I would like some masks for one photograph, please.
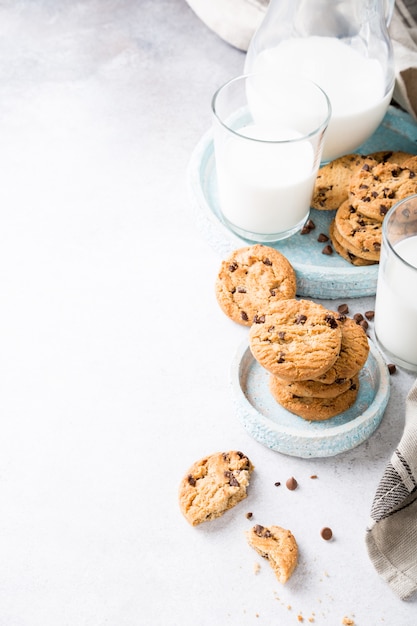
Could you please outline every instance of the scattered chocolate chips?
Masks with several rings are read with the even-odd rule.
[[[359,320],[358,325],[360,325],[365,331],[367,330],[369,326],[368,322],[364,319],[360,321]]]
[[[327,255],[331,255],[333,254],[333,250],[332,246],[328,245],[327,245],[323,248],[322,253],[322,254]]]
[[[347,304],[345,303],[338,306],[338,312],[342,314],[347,315],[349,312],[349,308]]]
[[[320,233],[317,239],[318,242],[323,243],[329,241],[329,237],[325,234],[324,233]]]
[[[298,484],[297,480],[293,477],[291,477],[287,479],[286,483],[286,487],[291,491],[297,489],[298,485]]]
[[[314,474],[310,476],[310,479],[316,479],[319,477],[315,474]]]
[[[322,538],[327,541],[331,539],[333,535],[331,528],[327,527],[323,527],[320,533]]]
[[[279,487],[281,484],[281,482],[278,481],[273,484],[277,487]]]
[[[246,518],[249,519],[251,519],[253,517],[253,513],[251,512],[247,512],[246,514]]]
[[[364,318],[362,314],[360,313],[356,313],[353,317],[353,318],[355,321],[357,323],[361,322]]]
[[[313,230],[316,228],[315,224],[310,218],[304,225],[301,231],[300,230],[300,234],[305,235],[303,234],[308,234]]]
[[[387,367],[388,367],[388,370],[391,375],[395,373],[396,373],[396,365],[392,363],[389,363]]]
[[[364,315],[370,321],[374,319],[375,313],[373,310],[369,310],[371,311],[366,311]]]

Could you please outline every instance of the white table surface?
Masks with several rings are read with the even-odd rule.
[[[0,473],[0,626],[132,626],[293,625],[301,622],[337,626],[346,615],[358,626],[413,626],[417,613],[416,602],[400,602],[375,572],[366,553],[364,536],[375,487],[403,430],[405,397],[415,377],[401,369],[391,379],[391,398],[381,426],[366,443],[335,458],[308,460],[284,456],[264,448],[248,435],[235,416],[229,383],[229,364],[248,331],[225,318],[214,298],[214,282],[221,259],[195,228],[185,174],[192,150],[210,125],[210,99],[216,87],[242,70],[244,56],[214,35],[182,0],[38,0],[3,0],[0,5],[0,283],[1,296]],[[193,529],[180,514],[177,499],[178,483],[192,462],[207,454],[226,449],[244,450],[256,466],[248,499],[220,519]],[[248,547],[243,532],[254,523],[283,525],[294,532],[300,547],[300,564],[289,584],[281,587],[269,566]],[[373,308],[373,298],[348,301],[351,314]],[[300,485],[294,493],[273,484],[295,475]],[[323,525],[333,528],[334,540],[326,543],[319,535]]]

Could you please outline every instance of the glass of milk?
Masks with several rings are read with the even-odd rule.
[[[265,242],[279,241],[292,235],[301,229],[309,215],[311,199],[315,180],[320,163],[325,132],[331,115],[330,101],[324,91],[312,81],[302,78],[283,76],[279,85],[267,74],[260,73],[235,77],[217,90],[212,101],[215,160],[219,205],[224,223],[234,232],[248,241]]]
[[[377,340],[383,352],[395,363],[409,370],[417,371],[417,195],[413,195],[401,201],[392,207],[384,219],[382,245],[378,278],[375,311],[375,332]]]

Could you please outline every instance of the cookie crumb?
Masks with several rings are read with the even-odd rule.
[[[317,479],[318,477],[318,475],[314,474],[310,476],[310,479]]]
[[[354,624],[355,624],[353,620],[345,616],[342,621],[343,626],[354,626]]]
[[[298,621],[300,622],[304,622],[304,618],[300,613],[297,617]]]
[[[254,573],[257,574],[260,572],[261,567],[259,563],[257,561],[254,565]]]

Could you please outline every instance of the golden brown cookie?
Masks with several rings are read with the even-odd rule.
[[[369,345],[368,338],[365,331],[362,326],[356,323],[356,321],[348,317],[343,320],[343,316],[340,316],[341,320],[342,338],[339,356],[333,366],[315,380],[324,384],[333,384],[338,381],[342,381],[354,377],[362,368],[365,364],[369,353]]]
[[[333,219],[329,226],[329,234],[332,245],[335,251],[346,260],[354,266],[370,266],[379,262],[376,260],[365,259],[354,253],[362,252],[354,247],[356,246],[351,246],[351,250],[348,250],[346,246],[349,245],[349,241],[343,239],[335,226],[335,220]],[[355,252],[350,251],[355,249]]]
[[[316,178],[311,206],[316,209],[321,210],[333,210],[338,208],[348,197],[350,180],[355,172],[366,163],[373,164],[377,162],[366,156],[358,154],[350,154],[338,158],[322,166],[319,170]]]
[[[254,468],[247,456],[237,450],[209,455],[196,462],[191,466],[182,480],[179,489],[179,503],[181,511],[189,523],[193,526],[219,517],[246,497],[251,474]]]
[[[289,392],[295,395],[305,397],[328,398],[334,398],[348,390],[351,387],[352,379],[337,378],[332,384],[326,384],[316,380],[298,381],[287,382],[283,380],[283,385],[287,387]]]
[[[386,162],[371,166],[364,166],[352,177],[349,188],[349,202],[358,212],[367,217],[381,222],[391,207],[400,200],[410,195],[417,193],[417,176],[415,172],[409,169],[393,163]]]
[[[245,533],[249,544],[260,556],[267,559],[277,578],[280,583],[285,584],[289,579],[293,573],[297,565],[298,559],[298,546],[296,540],[291,531],[275,525],[267,527],[258,524]]]
[[[347,200],[336,210],[333,235],[336,236],[339,243],[356,256],[372,261],[379,261],[382,237],[382,222],[365,216],[357,210],[350,204],[350,200]]]
[[[336,416],[345,411],[353,405],[356,399],[359,387],[359,380],[358,376],[354,377],[348,390],[338,396],[330,398],[321,398],[295,395],[289,390],[288,386],[275,376],[270,376],[270,389],[273,396],[279,404],[289,411],[304,419],[311,421],[323,421]]]
[[[286,257],[274,248],[258,244],[234,250],[222,264],[216,280],[215,290],[218,303],[225,314],[234,321],[242,325],[249,326],[259,317],[274,309],[275,304],[283,299],[294,298],[296,293],[296,278],[294,269]]]
[[[334,314],[321,305],[311,301],[290,299],[281,301],[276,307],[274,313],[266,315],[262,320],[252,325],[249,334],[249,345],[254,358],[266,369],[273,374],[287,381],[304,380],[314,379],[323,374],[333,365],[339,355],[342,333],[340,325]]]

